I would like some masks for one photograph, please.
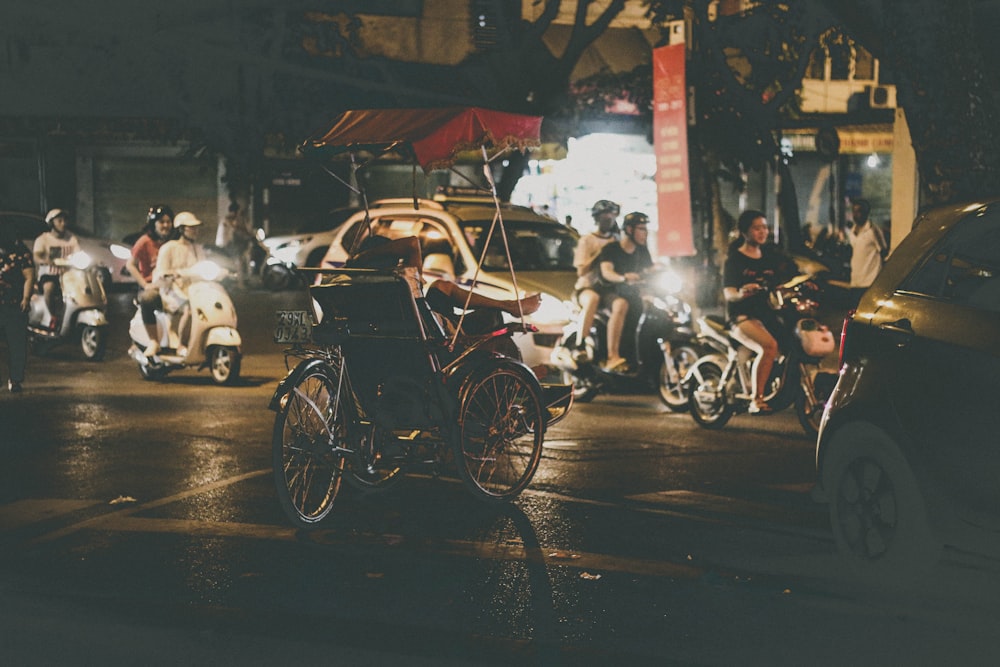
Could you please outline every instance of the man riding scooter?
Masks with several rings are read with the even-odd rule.
[[[62,308],[62,299],[59,276],[66,270],[64,265],[58,265],[56,260],[64,260],[80,250],[79,240],[68,228],[67,214],[61,209],[55,208],[48,212],[45,219],[50,228],[35,239],[33,251],[38,277],[38,283],[44,299],[44,304],[47,310],[47,317],[44,323],[47,328],[55,330],[58,326]]]
[[[647,245],[649,217],[640,212],[632,212],[623,219],[624,236],[617,242],[607,244],[602,249],[598,259],[602,279],[613,287],[610,295],[611,309],[607,330],[607,357],[604,369],[611,371],[622,371],[627,365],[627,361],[621,354],[621,341],[627,318],[634,325],[629,329],[633,331],[642,307],[641,296],[637,284],[642,278],[644,272],[654,266]]]
[[[623,223],[625,233],[621,240],[604,245],[596,260],[606,294],[596,315],[588,346],[593,349],[581,354],[575,349],[578,323],[569,324],[551,354],[551,363],[562,371],[564,382],[574,384],[574,399],[581,402],[592,400],[600,393],[628,393],[656,391],[667,408],[675,412],[687,409],[688,399],[682,380],[688,366],[701,356],[691,328],[691,308],[680,295],[683,284],[678,274],[664,267],[655,268],[646,245],[649,217],[638,211],[626,216]]]

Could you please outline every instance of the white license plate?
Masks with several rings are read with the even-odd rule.
[[[283,344],[311,342],[312,321],[310,313],[304,310],[282,310],[276,312],[276,321],[274,331],[274,342]]]

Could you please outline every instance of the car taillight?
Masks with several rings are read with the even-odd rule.
[[[838,368],[843,367],[847,339],[848,327],[856,312],[856,309],[850,309],[847,313],[843,323],[840,339],[840,345],[838,363]]]

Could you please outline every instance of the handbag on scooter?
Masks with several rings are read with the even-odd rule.
[[[835,342],[833,334],[828,327],[811,318],[805,318],[796,323],[795,334],[800,341],[805,354],[812,357],[822,357],[833,352],[835,348]]]

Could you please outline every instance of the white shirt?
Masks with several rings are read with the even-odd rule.
[[[860,232],[856,233],[856,226],[848,230],[847,237],[852,248],[850,283],[852,287],[869,287],[882,268],[883,261],[881,253],[887,247],[881,232],[874,224],[869,222]]]
[[[69,233],[62,239],[52,231],[46,231],[37,237],[33,246],[34,257],[38,268],[39,275],[59,275],[65,271],[65,267],[57,267],[52,263],[57,259],[65,259],[81,249],[76,235]]]
[[[575,267],[590,266],[589,270],[582,275],[578,276],[575,286],[576,289],[583,289],[593,287],[595,283],[600,277],[600,271],[599,266],[595,266],[594,262],[605,245],[615,240],[614,236],[602,237],[594,233],[581,236],[576,247],[573,262]]]
[[[177,275],[182,270],[195,265],[204,254],[198,244],[179,239],[166,242],[160,249],[152,277],[153,283],[161,289],[161,296],[168,311],[177,311],[187,300],[186,288],[190,282],[189,278]],[[167,280],[166,276],[175,276]]]

